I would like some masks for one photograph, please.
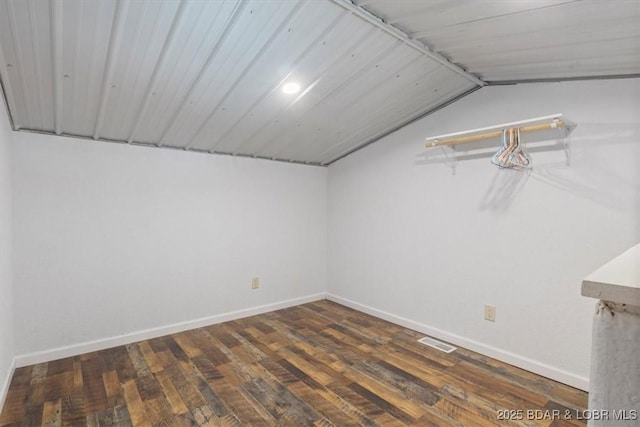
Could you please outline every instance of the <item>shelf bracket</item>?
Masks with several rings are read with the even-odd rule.
[[[453,149],[450,150],[453,152],[453,156],[450,156],[447,152],[447,148],[444,147],[446,146],[440,146],[441,149],[446,160],[446,164],[452,171],[452,175],[456,175],[456,169],[458,161],[456,157],[455,158],[455,153]]]
[[[558,130],[559,130],[562,146],[565,153],[566,159],[566,166],[570,166],[571,163],[570,148],[568,137],[568,135],[570,131],[567,127],[559,127]]]

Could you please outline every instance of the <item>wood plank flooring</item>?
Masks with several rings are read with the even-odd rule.
[[[530,426],[580,426],[586,423],[565,416],[586,409],[586,393],[463,349],[447,354],[418,343],[421,334],[327,301],[320,301],[287,309],[97,352],[16,369],[0,419],[0,426],[320,426],[484,426],[507,425]],[[500,420],[499,415],[518,418],[510,421]]]

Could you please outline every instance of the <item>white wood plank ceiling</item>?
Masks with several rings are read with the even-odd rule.
[[[117,142],[326,165],[417,118],[486,84],[476,76],[492,81],[593,76],[639,73],[638,0],[596,1],[542,0],[502,1],[454,0],[409,1],[405,0],[300,0],[0,0],[0,78],[14,129],[50,133]],[[298,94],[284,94],[282,87],[291,81],[301,85]]]
[[[14,128],[99,139],[217,153],[225,153],[324,165],[423,113],[478,86],[473,77],[410,46],[332,1],[235,1],[0,0],[0,73]],[[281,90],[284,83],[295,81],[302,87],[299,93],[289,96]]]
[[[640,71],[640,0],[431,0],[427,1],[405,0],[354,0],[356,4],[367,10],[456,63],[488,82],[570,78],[596,76],[638,75]]]

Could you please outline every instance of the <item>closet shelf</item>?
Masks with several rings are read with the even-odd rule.
[[[577,125],[560,114],[551,115],[518,121],[453,133],[426,138],[426,147],[450,146],[455,149],[462,150],[467,150],[471,147],[465,144],[484,140],[491,140],[500,141],[503,130],[511,128],[518,128],[522,134],[526,134],[526,143],[554,140],[561,138],[566,138]],[[460,144],[464,144],[461,148],[457,147]]]

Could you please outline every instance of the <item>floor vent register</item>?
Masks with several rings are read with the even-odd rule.
[[[458,348],[451,345],[437,340],[429,337],[425,337],[417,341],[419,342],[444,352],[446,353],[450,353],[456,350]]]

